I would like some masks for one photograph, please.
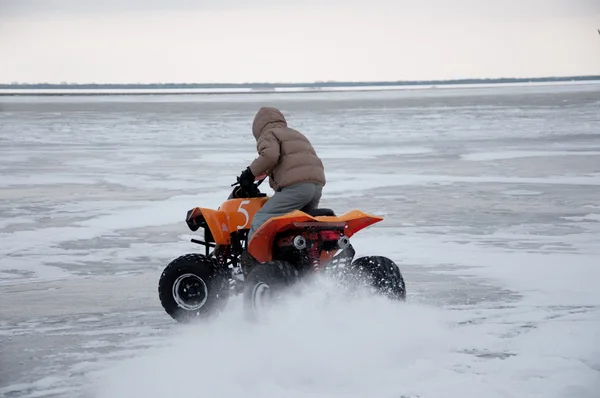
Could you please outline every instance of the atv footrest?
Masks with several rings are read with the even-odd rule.
[[[192,238],[191,241],[191,242],[202,245],[210,247],[216,247],[216,245],[215,243],[207,242],[200,240]]]

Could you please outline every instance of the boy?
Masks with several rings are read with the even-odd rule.
[[[300,132],[287,126],[287,122],[284,116],[278,109],[271,107],[261,107],[254,118],[252,130],[257,143],[257,151],[259,155],[239,177],[240,186],[246,187],[253,183],[256,176],[267,173],[269,177],[269,184],[276,192],[255,215],[252,221],[248,237],[248,241],[257,229],[265,222],[272,217],[279,216],[295,210],[307,211],[317,208],[322,194],[322,189],[326,182],[323,163],[316,153],[309,140]]]

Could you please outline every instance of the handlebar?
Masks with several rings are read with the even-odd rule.
[[[266,178],[266,177],[259,180],[255,180],[255,182],[250,186],[246,188],[243,188],[240,183],[239,180],[230,186],[235,187],[231,193],[228,199],[243,198],[256,198],[268,196],[264,193],[261,193],[258,187]]]
[[[254,185],[255,187],[259,187],[266,178],[267,176],[265,175],[262,179],[258,180],[255,180]],[[240,185],[239,178],[238,176],[238,181],[230,185],[232,186],[232,187]]]

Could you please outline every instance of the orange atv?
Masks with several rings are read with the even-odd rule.
[[[320,208],[309,212],[293,211],[282,216],[272,218],[257,229],[249,243],[247,237],[253,216],[269,198],[258,189],[264,178],[244,190],[238,183],[232,184],[235,188],[217,210],[195,207],[187,212],[186,222],[191,231],[197,231],[201,226],[204,230],[204,240],[191,240],[206,247],[205,254],[195,253],[180,256],[167,265],[160,278],[158,286],[159,299],[166,312],[177,321],[184,322],[199,318],[206,318],[223,310],[231,294],[243,294],[245,312],[252,320],[260,316],[260,303],[290,287],[299,280],[314,273],[328,272],[340,277],[345,282],[359,282],[394,300],[405,300],[406,294],[404,279],[397,265],[390,259],[380,256],[369,256],[353,260],[355,252],[349,241],[350,237],[362,229],[383,219],[355,209],[337,217],[332,210]]]

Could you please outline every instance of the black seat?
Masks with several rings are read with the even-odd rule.
[[[336,216],[333,210],[332,209],[324,208],[316,208],[318,209],[314,209],[307,212],[310,216],[316,217],[321,216]]]

